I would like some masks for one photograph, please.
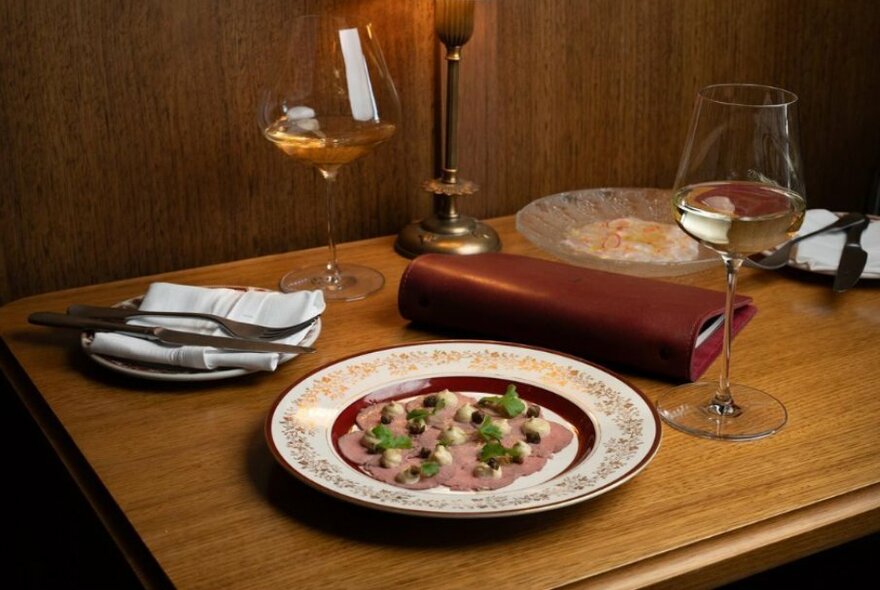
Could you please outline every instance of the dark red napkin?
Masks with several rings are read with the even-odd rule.
[[[399,311],[404,318],[416,323],[467,332],[494,339],[507,340],[554,349],[593,361],[680,380],[697,380],[721,352],[724,331],[719,328],[698,347],[695,342],[704,324],[723,313],[725,293],[655,280],[592,270],[561,263],[515,255],[494,253],[466,256],[427,254],[414,259],[403,273],[398,298]],[[757,312],[748,296],[736,296],[733,333],[737,333]]]

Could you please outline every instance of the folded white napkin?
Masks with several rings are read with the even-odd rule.
[[[795,265],[816,272],[834,272],[837,268],[846,237],[846,230],[826,233],[806,239],[797,245],[793,261]],[[861,246],[868,253],[867,261],[863,274],[880,274],[880,222],[872,221],[865,229],[861,236]],[[807,211],[799,234],[805,234],[819,229],[837,220],[837,215],[827,210],[821,209],[812,209]]]
[[[149,288],[140,305],[140,310],[198,312],[224,316],[236,320],[276,327],[292,325],[316,316],[325,310],[322,291],[304,291],[289,293],[223,288],[207,288],[155,282]],[[118,333],[97,332],[88,347],[88,351],[137,361],[211,370],[220,367],[232,367],[254,370],[274,371],[278,365],[295,356],[281,353],[262,353],[227,351],[210,347],[168,345],[154,341]],[[158,317],[131,319],[132,324],[151,325],[221,336],[229,336],[216,323],[206,320]],[[308,332],[308,328],[277,342],[288,344],[299,344]]]

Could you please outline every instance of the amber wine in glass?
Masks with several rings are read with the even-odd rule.
[[[800,227],[806,207],[802,175],[796,109],[797,97],[791,92],[774,87],[746,84],[723,84],[705,87],[698,94],[688,139],[677,174],[672,205],[676,221],[684,231],[719,254],[726,267],[727,281],[721,376],[718,381],[702,381],[680,386],[661,395],[657,401],[658,410],[665,422],[682,431],[707,438],[729,440],[749,440],[771,435],[787,422],[787,413],[781,402],[761,390],[730,382],[731,330],[737,273],[745,256],[774,247],[791,238]]]
[[[328,263],[295,270],[282,277],[279,288],[287,292],[305,289],[322,289],[325,298],[350,301],[360,299],[380,289],[385,279],[377,270],[358,265],[338,263],[333,228],[334,207],[333,188],[340,167],[364,156],[395,134],[400,117],[399,100],[371,25],[356,25],[340,17],[306,16],[295,19],[290,28],[288,52],[264,94],[259,114],[259,123],[265,137],[292,159],[315,168],[325,180],[326,191],[329,258]]]

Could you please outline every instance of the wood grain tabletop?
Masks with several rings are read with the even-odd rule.
[[[0,308],[1,363],[4,376],[29,409],[145,585],[185,588],[347,588],[356,585],[391,588],[513,587],[530,588],[712,587],[880,529],[880,281],[864,281],[846,294],[832,293],[831,278],[788,269],[775,273],[743,269],[738,291],[753,297],[760,312],[734,341],[733,378],[773,393],[787,406],[790,421],[776,436],[748,443],[724,443],[687,436],[664,425],[660,451],[644,471],[624,485],[588,501],[549,512],[489,520],[444,520],[389,514],[331,499],[296,480],[275,462],[264,438],[264,421],[276,398],[300,377],[336,359],[380,347],[450,336],[414,328],[397,313],[397,287],[408,261],[392,252],[393,236],[341,245],[339,260],[374,265],[388,280],[381,293],[359,302],[328,304],[316,354],[299,357],[274,371],[213,382],[191,383],[147,381],[115,373],[89,359],[80,348],[78,333],[29,325],[25,318],[36,310],[64,311],[70,303],[111,304],[142,294],[157,279],[196,285],[245,285],[274,288],[283,272],[326,256],[321,248],[44,294],[18,300]],[[490,221],[502,236],[505,252],[545,257],[516,233],[512,216]],[[652,399],[674,384],[622,369],[618,372]],[[724,279],[720,263],[717,269],[668,280],[722,291]],[[713,378],[719,371],[717,361],[706,374]]]

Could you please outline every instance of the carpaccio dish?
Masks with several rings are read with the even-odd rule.
[[[337,447],[345,458],[377,480],[409,489],[425,489],[442,486],[459,491],[491,490],[507,486],[518,478],[540,471],[552,456],[570,445],[575,435],[565,426],[545,417],[541,407],[521,400],[514,385],[508,385],[505,394],[474,397],[447,390],[420,395],[404,402],[391,400],[366,406],[355,416],[356,429],[339,437]]]

